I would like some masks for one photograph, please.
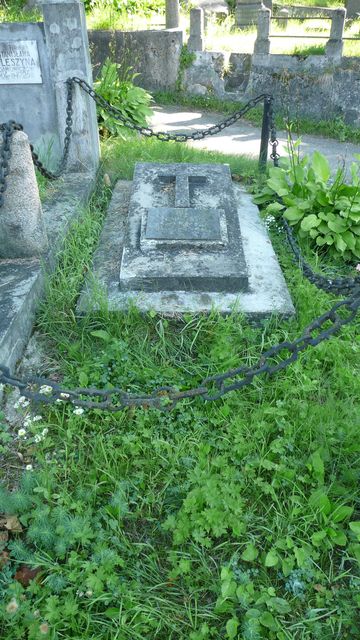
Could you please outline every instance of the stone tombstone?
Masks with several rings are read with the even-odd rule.
[[[258,11],[264,6],[272,11],[272,0],[264,0],[263,2],[260,0],[237,0],[235,12],[235,23],[237,27],[241,28],[253,25],[257,23],[258,19]]]
[[[50,168],[55,168],[61,156],[66,121],[66,88],[65,81],[70,77],[77,76],[92,84],[92,79],[84,7],[80,0],[45,0],[41,6],[45,21],[37,23],[0,23],[0,122],[14,120],[22,124],[31,141],[36,147],[42,158]],[[95,103],[77,87],[74,90],[73,117],[73,134],[69,158],[69,169],[82,170],[92,169],[98,165],[99,155],[99,145]]]
[[[211,165],[139,163],[135,169],[133,187],[129,210],[127,231],[120,268],[120,290],[161,291],[210,291],[233,292],[246,291],[248,287],[248,273],[243,251],[238,215],[232,187],[229,165]]]
[[[356,18],[360,16],[360,0],[346,0],[345,7],[346,7],[347,15],[348,18]]]
[[[4,201],[0,211],[0,259],[28,258],[38,256],[45,252],[48,246],[47,238],[42,215],[42,211],[36,179],[34,167],[31,156],[28,138],[24,132],[16,130],[13,134],[11,145],[11,155],[9,163],[9,172],[7,178],[7,187],[4,193]]]

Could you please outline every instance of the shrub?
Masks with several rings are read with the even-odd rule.
[[[356,154],[357,162],[353,162],[350,169],[351,181],[346,184],[344,169],[340,167],[332,179],[328,160],[316,150],[310,158],[306,156],[301,161],[295,153],[291,153],[290,160],[282,159],[280,167],[271,168],[265,186],[260,195],[254,199],[259,204],[267,204],[267,213],[282,215],[297,229],[300,237],[308,237],[317,249],[327,252],[335,256],[340,256],[347,260],[360,257],[360,182],[359,167],[360,155]]]
[[[140,126],[146,126],[147,118],[153,113],[149,106],[152,99],[151,95],[143,89],[134,85],[133,81],[138,74],[132,73],[132,69],[127,69],[127,79],[121,80],[119,76],[120,65],[107,58],[101,70],[99,77],[94,86],[96,91],[113,106],[117,108],[123,117]],[[124,129],[124,125],[112,116],[103,108],[98,106],[97,110],[99,126],[101,133],[106,136],[111,135],[121,135]]]

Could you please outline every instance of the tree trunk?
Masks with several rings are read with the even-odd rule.
[[[179,0],[166,0],[166,28],[168,29],[175,28],[179,28],[180,22],[180,13]]]

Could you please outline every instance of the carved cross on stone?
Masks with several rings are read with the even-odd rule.
[[[203,291],[242,291],[248,288],[248,274],[243,252],[237,208],[234,197],[229,167],[225,165],[162,164],[146,163],[136,165],[125,245],[123,251],[120,272],[120,289],[125,290],[166,291],[182,290]]]

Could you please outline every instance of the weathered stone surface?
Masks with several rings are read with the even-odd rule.
[[[131,194],[131,182],[119,181],[114,190],[108,213],[101,236],[98,249],[95,253],[92,273],[88,276],[78,303],[78,309],[80,313],[95,311],[106,302],[110,311],[125,311],[134,303],[143,313],[150,310],[171,316],[186,312],[196,313],[201,312],[207,313],[215,309],[222,313],[229,313],[233,311],[246,314],[251,319],[258,319],[275,314],[287,317],[294,315],[294,308],[279,265],[266,230],[259,216],[257,207],[252,203],[251,198],[241,187],[234,185],[234,192],[237,205],[245,258],[249,274],[249,290],[245,292],[228,293],[169,291],[150,292],[120,291],[118,281],[118,267],[124,242],[128,208]]]
[[[200,8],[194,8],[190,10],[190,33],[187,45],[190,51],[203,51],[204,47],[204,41],[205,37],[204,28],[204,11]]]
[[[42,84],[42,79],[38,48],[36,40],[20,40],[16,42],[0,42],[0,84]]]
[[[178,76],[180,54],[183,42],[183,32],[179,30],[167,30],[126,32],[102,30],[88,31],[95,77],[109,55],[117,61],[128,67],[130,64],[139,75],[135,80],[135,83],[150,91],[166,89],[167,90],[175,89]],[[137,51],[134,57],[133,51]]]
[[[67,88],[65,83],[68,78],[77,77],[84,78],[91,86],[92,82],[92,72],[84,6],[83,2],[76,0],[46,0],[42,5],[44,17],[44,28],[47,46],[47,55],[50,61],[52,76],[52,90],[55,94],[58,118],[58,128],[61,142],[63,141],[66,124]],[[96,106],[92,98],[86,95],[78,86],[74,88],[72,141],[69,154],[68,169],[74,171],[87,171],[97,167],[99,162],[99,138],[96,111]]]
[[[44,27],[43,23],[2,23],[0,27],[0,43],[16,43],[21,40],[36,42],[39,55],[42,83],[21,85],[17,84],[6,85],[0,83],[0,121],[5,122],[9,120],[15,120],[22,124],[32,143],[36,145],[43,157],[47,157],[47,165],[50,159],[59,156],[61,147],[57,121],[57,115],[55,95],[52,89],[52,78],[45,40]]]
[[[3,205],[0,210],[0,258],[19,258],[39,256],[46,250],[48,243],[42,215],[42,211],[37,183],[28,139],[25,133],[17,130],[13,135],[11,145],[11,156],[9,164],[9,173],[7,177],[7,187],[5,192]]]
[[[29,338],[36,311],[44,291],[45,281],[45,273],[51,271],[54,267],[60,250],[71,221],[81,212],[81,208],[87,201],[91,193],[95,179],[95,173],[68,174],[62,181],[57,183],[57,189],[43,205],[44,222],[49,238],[49,251],[39,259],[35,258],[0,260],[0,363],[13,370]]]
[[[217,53],[204,51],[200,52],[195,52],[195,59],[192,65],[184,70],[184,88],[189,94],[196,95],[214,95],[222,96],[224,93],[224,71],[225,57],[223,53]]]
[[[168,290],[233,291],[246,290],[248,285],[247,269],[242,248],[240,230],[232,187],[230,171],[228,165],[210,165],[139,163],[135,168],[133,190],[129,212],[128,229],[120,268],[120,289],[125,290],[155,291]]]

